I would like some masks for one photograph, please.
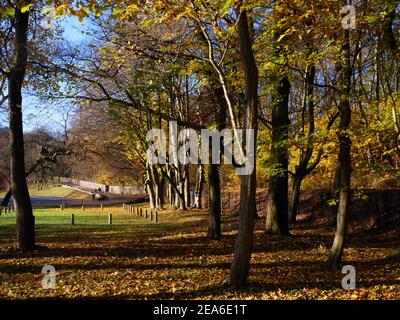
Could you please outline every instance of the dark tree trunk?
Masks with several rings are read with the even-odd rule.
[[[351,121],[350,95],[351,87],[351,79],[350,42],[349,30],[345,30],[344,33],[341,62],[337,69],[339,76],[340,104],[340,120],[338,136],[339,144],[339,152],[337,164],[338,172],[338,181],[339,203],[337,217],[337,223],[335,236],[328,260],[328,268],[331,270],[337,270],[341,263],[347,230],[347,224],[349,207],[350,195],[351,163],[351,142],[348,131]]]
[[[175,206],[180,210],[186,210],[186,207],[184,191],[184,181],[180,181],[177,186],[177,189],[180,191],[175,193]]]
[[[314,163],[309,168],[308,166],[313,154],[314,148],[314,138],[313,136],[315,131],[314,108],[314,83],[316,72],[315,64],[307,67],[306,72],[306,76],[304,88],[304,98],[302,114],[302,134],[305,134],[306,121],[308,124],[307,144],[306,148],[301,150],[298,164],[295,169],[291,196],[289,204],[289,223],[295,223],[296,221],[301,191],[301,186],[302,182],[307,175],[313,171],[319,161],[318,156]],[[309,56],[314,52],[313,48],[309,48]],[[305,119],[307,115],[307,121]]]
[[[230,284],[235,288],[240,288],[246,285],[249,272],[251,256],[253,247],[256,210],[256,165],[254,160],[254,169],[250,175],[240,176],[240,196],[239,219],[239,227],[231,270]],[[246,109],[244,125],[246,129],[254,129],[254,144],[257,139],[258,105],[258,70],[252,48],[252,41],[250,32],[250,28],[246,11],[242,11],[239,18],[238,27],[239,40],[241,60],[245,76],[246,89],[245,96],[245,105]],[[256,159],[256,148],[254,148],[254,159]]]
[[[288,139],[289,120],[288,109],[289,97],[291,86],[286,76],[282,79],[277,79],[277,87],[273,97],[272,110],[272,132],[271,161],[273,165],[272,171],[269,182],[269,201],[266,224],[266,233],[284,235],[289,235],[288,212],[288,155],[287,148],[282,143]]]
[[[10,153],[11,157],[10,164],[10,180],[16,212],[17,228],[17,247],[26,250],[32,250],[35,248],[34,219],[25,174],[24,151],[23,125],[22,118],[22,87],[25,75],[27,63],[27,36],[29,16],[29,11],[22,13],[18,5],[15,12],[15,41],[14,62],[10,70],[8,78],[9,123],[10,137]]]
[[[8,206],[10,200],[12,196],[12,193],[11,189],[8,189],[8,190],[4,197],[0,206]]]
[[[341,172],[339,188],[339,204],[337,216],[337,223],[335,236],[328,260],[328,268],[333,271],[338,269],[340,265],[346,237],[350,196],[351,159],[350,155],[351,141],[348,136],[343,135],[339,138],[340,140],[339,161],[342,163],[341,168]]]
[[[213,239],[219,239],[221,236],[221,214],[222,210],[221,205],[221,183],[219,173],[219,165],[215,164],[210,164],[208,167],[209,194],[208,203],[209,223],[208,228],[208,238]],[[212,87],[215,98],[216,114],[215,112],[218,130],[223,130],[226,126],[226,102],[224,99],[224,93],[222,88],[219,84],[212,81]],[[212,163],[211,158],[212,152],[211,148],[212,146],[210,143],[210,163]],[[223,142],[221,138],[221,150],[223,150]]]
[[[220,182],[218,166],[217,164],[209,164],[208,167],[209,194],[209,203],[208,214],[209,218],[208,229],[208,238],[213,239],[219,239],[221,236],[221,203]]]
[[[292,223],[296,222],[297,212],[298,212],[298,208],[300,197],[301,189],[301,185],[303,178],[301,175],[295,175],[293,180],[292,191],[290,200],[289,205],[289,222]]]
[[[156,208],[162,210],[164,206],[165,202],[164,200],[165,186],[165,180],[164,176],[160,176],[162,177],[159,177],[159,180],[156,186]]]

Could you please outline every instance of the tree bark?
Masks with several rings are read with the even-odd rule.
[[[195,201],[194,205],[196,209],[202,209],[202,198],[204,183],[204,166],[200,164],[197,167],[197,180],[195,192]]]
[[[149,181],[147,184],[147,192],[149,196],[150,208],[154,208],[156,207],[155,205],[156,199],[154,189],[152,183]]]
[[[184,167],[184,196],[186,207],[190,208],[192,204],[191,205],[190,192],[190,182],[189,171],[189,167],[190,166],[186,165]]]
[[[289,222],[292,223],[296,222],[296,220],[301,191],[301,184],[303,179],[303,175],[295,175],[294,177],[291,196],[289,204]]]
[[[160,175],[158,179],[158,181],[156,185],[156,208],[162,210],[164,206],[165,202],[164,200],[165,186],[165,179],[163,175]]]
[[[351,70],[350,51],[350,41],[349,30],[344,30],[344,36],[341,54],[341,61],[337,71],[340,77],[339,83],[340,99],[340,120],[338,136],[339,144],[339,152],[337,164],[338,172],[339,203],[337,217],[337,223],[334,241],[328,259],[328,268],[331,270],[337,270],[341,263],[347,230],[347,224],[349,207],[350,195],[351,163],[351,140],[348,131],[351,121],[351,109],[350,104],[351,78],[352,74]]]
[[[315,162],[309,169],[308,166],[314,151],[314,134],[315,130],[314,107],[314,83],[316,72],[315,64],[307,67],[306,72],[306,77],[304,87],[304,98],[302,114],[302,134],[305,134],[306,121],[308,124],[307,143],[305,150],[301,148],[298,165],[295,168],[295,170],[291,196],[289,204],[289,223],[295,223],[296,221],[301,190],[301,186],[302,182],[307,175],[313,171],[319,161]],[[309,48],[309,56],[314,52],[313,48]],[[305,119],[307,114],[307,121]]]
[[[254,169],[250,175],[240,176],[240,196],[239,219],[239,228],[235,246],[234,256],[231,268],[230,284],[235,288],[240,288],[246,285],[249,272],[251,256],[253,247],[256,210],[256,165],[254,161]],[[240,14],[238,25],[239,42],[241,59],[245,76],[245,103],[246,109],[244,125],[246,129],[254,129],[254,144],[257,139],[258,105],[258,70],[252,48],[252,41],[250,31],[250,26],[248,20],[247,12],[244,9]],[[256,159],[256,148],[254,148],[254,159]]]
[[[266,233],[270,234],[289,235],[288,212],[288,154],[287,149],[282,143],[288,139],[289,120],[288,109],[289,97],[291,86],[288,78],[285,76],[281,79],[277,79],[277,87],[273,97],[272,110],[272,132],[271,161],[273,165],[272,171],[270,175],[269,186],[269,202],[266,223]]]
[[[209,200],[208,217],[209,221],[208,226],[208,232],[207,236],[211,239],[220,239],[221,235],[221,203],[220,182],[218,166],[217,164],[209,164],[208,167],[209,194]]]
[[[22,87],[25,75],[27,64],[27,38],[29,15],[29,10],[23,13],[18,5],[15,11],[15,31],[14,62],[10,70],[8,77],[9,124],[10,136],[10,153],[11,157],[10,164],[10,181],[16,210],[17,230],[17,244],[18,248],[29,251],[35,249],[34,219],[25,174],[24,144],[22,114]]]

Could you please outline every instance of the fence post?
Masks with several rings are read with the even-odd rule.
[[[111,212],[108,216],[108,222],[111,226],[112,222],[112,216]]]
[[[74,215],[73,213],[71,216],[71,225],[74,225],[75,222]]]

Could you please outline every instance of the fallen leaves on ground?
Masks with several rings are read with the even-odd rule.
[[[333,230],[322,223],[308,223],[303,221],[294,228],[295,238],[282,238],[263,234],[263,220],[258,220],[248,288],[240,291],[232,290],[229,286],[229,276],[237,225],[235,216],[224,215],[223,224],[224,237],[219,241],[210,241],[205,237],[207,229],[207,216],[205,211],[191,211],[179,212],[167,211],[160,214],[161,224],[152,224],[143,219],[120,212],[115,217],[116,225],[70,226],[61,224],[56,227],[44,223],[38,227],[37,238],[39,249],[31,253],[23,253],[13,248],[14,235],[5,230],[0,220],[0,231],[3,235],[0,241],[0,299],[48,298],[52,297],[63,298],[186,299],[347,299],[351,300],[368,299],[400,299],[400,242],[385,236],[358,234],[350,237],[344,255],[344,263],[355,266],[357,273],[357,290],[342,290],[341,282],[344,275],[339,272],[328,272],[324,266],[333,236]],[[56,268],[56,289],[50,290],[41,288],[41,268],[48,263]],[[206,257],[206,266],[201,266],[201,256]],[[47,215],[58,215],[55,210]],[[100,212],[94,212],[99,220]]]

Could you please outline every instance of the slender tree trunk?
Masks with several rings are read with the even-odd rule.
[[[254,160],[254,169],[250,175],[240,176],[240,196],[239,219],[239,229],[235,245],[234,257],[231,267],[231,272],[230,283],[235,288],[240,288],[246,285],[249,272],[251,256],[253,247],[256,210],[256,164]],[[246,90],[245,98],[246,108],[245,119],[244,124],[246,129],[254,129],[254,144],[257,139],[258,107],[258,70],[252,48],[252,42],[248,20],[247,11],[241,11],[238,26],[240,51],[241,59],[245,76]],[[254,151],[253,159],[256,159],[256,147]]]
[[[189,209],[192,204],[191,205],[190,193],[190,185],[189,168],[187,164],[184,168],[184,192],[185,204]]]
[[[204,166],[200,164],[197,168],[197,180],[195,192],[195,201],[194,205],[196,209],[202,209],[202,203],[201,201],[203,192],[204,182]]]
[[[342,60],[338,68],[338,73],[340,77],[339,87],[340,91],[340,120],[338,137],[339,143],[339,152],[338,159],[339,177],[338,181],[339,193],[339,203],[337,217],[337,223],[335,236],[328,260],[328,268],[331,270],[337,270],[341,263],[347,230],[347,224],[349,207],[350,195],[351,163],[351,140],[348,131],[351,121],[350,95],[351,87],[351,78],[350,41],[349,30],[344,30],[344,43],[342,49]]]
[[[28,251],[35,249],[34,219],[26,179],[25,174],[24,151],[23,125],[22,118],[22,87],[25,75],[27,63],[27,38],[29,15],[29,11],[22,13],[18,5],[15,11],[15,38],[14,61],[9,73],[8,80],[9,121],[10,139],[10,153],[11,157],[10,164],[10,181],[16,210],[17,230],[17,247]]]
[[[208,180],[209,184],[208,213],[209,217],[208,234],[208,238],[213,239],[219,239],[221,236],[221,216],[222,212],[221,203],[221,183],[219,173],[219,164],[208,164]],[[219,131],[223,130],[226,126],[226,103],[224,99],[224,94],[221,86],[213,83],[213,91],[216,101],[215,100],[217,127]],[[210,143],[210,163],[211,163],[212,146]],[[221,138],[221,150],[223,150],[223,144]]]
[[[171,184],[169,182],[168,186],[168,190],[169,204],[171,206],[173,206],[175,202],[175,192]]]
[[[295,223],[296,221],[297,214],[301,191],[301,185],[303,178],[303,176],[299,175],[295,175],[293,180],[292,191],[290,200],[289,205],[289,222],[291,223]]]
[[[153,184],[149,181],[147,184],[147,192],[149,196],[150,207],[153,208],[155,208],[156,207],[155,202],[156,204],[156,199]]]
[[[180,181],[179,183],[178,181],[178,187],[179,193],[176,193],[175,200],[175,206],[181,210],[186,210],[186,206],[184,192],[184,181]]]
[[[286,76],[282,79],[279,79],[273,99],[272,110],[272,135],[271,158],[273,165],[272,173],[270,174],[269,187],[269,201],[266,225],[266,233],[283,235],[289,235],[288,214],[288,154],[287,149],[282,143],[288,139],[289,120],[288,109],[289,97],[291,86]]]
[[[160,175],[159,180],[156,186],[156,200],[157,200],[156,204],[156,208],[162,210],[164,206],[165,202],[164,200],[165,186],[165,180],[164,176]]]
[[[208,215],[209,219],[208,228],[208,238],[213,239],[219,239],[221,236],[221,203],[220,182],[218,166],[217,164],[209,164],[208,167],[209,194],[209,202]]]
[[[302,134],[305,134],[306,123],[308,124],[307,141],[307,145],[305,149],[301,149],[298,164],[295,168],[295,170],[292,188],[292,192],[289,204],[289,223],[295,223],[297,215],[299,202],[300,201],[301,187],[302,182],[307,175],[312,172],[319,160],[318,157],[309,169],[308,166],[313,154],[314,148],[314,138],[313,136],[315,131],[314,102],[314,83],[316,72],[315,64],[306,67],[306,76],[304,88],[304,98],[302,114]],[[314,51],[313,47],[310,47],[309,52],[310,56]],[[307,114],[307,122],[305,119]]]

